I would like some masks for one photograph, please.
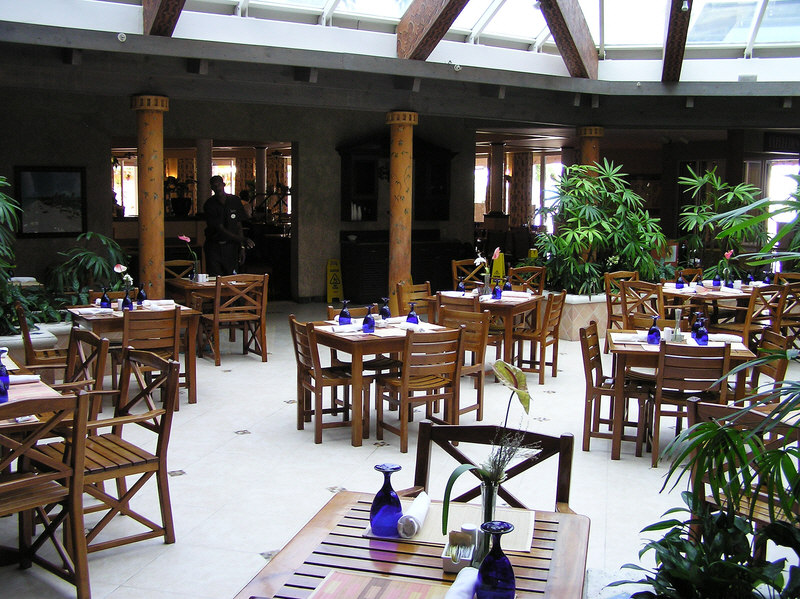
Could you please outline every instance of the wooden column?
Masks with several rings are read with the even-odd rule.
[[[164,297],[164,200],[163,113],[169,111],[169,100],[166,96],[146,95],[138,95],[131,98],[131,108],[136,111],[138,136],[137,151],[138,162],[139,244],[139,279],[133,282],[146,285],[148,296],[156,299]]]
[[[213,151],[213,139],[209,138],[201,138],[195,140],[196,153],[197,191],[197,202],[196,213],[201,213],[205,202],[212,194],[210,186],[210,179],[212,175]]]
[[[489,182],[489,199],[487,205],[487,213],[504,213],[503,199],[503,195],[505,179],[505,151],[503,142],[493,142],[490,147]]]
[[[578,128],[577,132],[580,139],[580,164],[587,165],[593,165],[600,162],[600,157],[599,140],[604,136],[604,131],[603,127],[592,126],[588,127],[582,127]]]
[[[267,148],[264,146],[257,146],[255,149],[255,158],[256,162],[255,175],[255,199],[257,204],[264,201],[266,197],[267,183]]]
[[[386,124],[390,126],[390,201],[389,266],[389,293],[392,313],[397,314],[396,286],[400,281],[411,283],[411,241],[413,166],[413,126],[419,122],[417,112],[399,111],[387,112]]]

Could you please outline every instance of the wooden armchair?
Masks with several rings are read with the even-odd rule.
[[[547,269],[543,266],[525,266],[521,267],[510,268],[508,272],[509,281],[514,285],[518,285],[531,290],[533,294],[543,295],[546,278]]]
[[[665,307],[662,287],[658,284],[635,280],[620,280],[623,329],[649,329],[652,325],[653,317],[657,316],[663,321],[665,314]]]
[[[67,349],[35,349],[33,345],[27,319],[27,314],[21,303],[17,301],[14,306],[18,319],[25,355],[25,366],[29,368],[40,366],[46,366],[58,368],[62,368],[66,367]]]
[[[617,271],[604,274],[604,282],[606,298],[607,316],[607,326],[609,329],[614,328],[623,328],[624,319],[622,309],[622,292],[621,281],[639,281],[639,273],[636,271]]]
[[[483,413],[485,377],[485,355],[487,346],[490,318],[490,312],[464,311],[457,310],[447,307],[440,307],[438,324],[447,328],[456,329],[463,328],[463,343],[465,360],[461,367],[461,376],[473,377],[476,391],[476,400],[474,404],[463,406],[459,403],[457,407],[459,416],[476,410],[476,421],[483,421]]]
[[[539,376],[539,384],[544,384],[546,366],[551,365],[551,376],[556,377],[557,373],[559,334],[560,324],[566,297],[566,292],[548,294],[541,321],[538,322],[535,315],[531,316],[527,315],[522,326],[513,331],[513,341],[516,346],[516,356],[517,366],[528,372],[536,372]],[[552,345],[552,358],[550,362],[546,362],[546,350]],[[524,358],[524,345],[527,341],[530,345],[528,358]]]
[[[84,524],[83,498],[84,478],[83,466],[86,443],[89,401],[85,393],[41,400],[32,399],[7,402],[0,406],[0,421],[35,416],[39,420],[36,426],[22,431],[0,431],[0,517],[19,514],[19,541],[16,549],[0,547],[0,553],[18,563],[21,568],[28,568],[34,562],[76,586],[77,599],[89,599],[90,593],[86,540],[83,534]],[[66,431],[71,451],[51,457],[43,448],[43,441],[56,436],[56,429]],[[58,553],[56,560],[39,550],[46,548],[49,540]],[[35,522],[45,524],[35,527]],[[32,539],[38,529],[38,537]],[[14,591],[7,591],[10,597]]]
[[[174,278],[181,278],[188,277],[189,275],[195,267],[196,263],[191,260],[170,260],[164,262],[165,274],[165,279]]]
[[[452,278],[453,282],[452,289],[457,291],[459,279],[462,279],[465,287],[467,291],[483,286],[483,271],[486,269],[484,264],[475,265],[475,259],[451,260]]]
[[[467,444],[475,444],[490,447],[505,435],[519,436],[521,446],[531,450],[526,452],[524,458],[507,469],[507,477],[498,488],[498,495],[511,507],[526,508],[525,504],[506,489],[504,485],[507,481],[529,470],[533,467],[553,457],[557,457],[558,462],[555,489],[555,509],[559,512],[574,513],[569,506],[572,461],[574,440],[571,434],[563,434],[559,438],[530,431],[522,431],[490,425],[473,425],[463,426],[439,425],[423,419],[419,426],[417,451],[413,490],[409,494],[428,489],[431,466],[432,445],[437,445],[460,464],[471,464],[475,465],[485,459],[485,455],[481,455],[476,461],[464,454]],[[480,483],[471,489],[452,499],[454,501],[465,502],[480,496]]]

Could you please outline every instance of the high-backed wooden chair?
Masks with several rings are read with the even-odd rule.
[[[464,296],[457,296],[447,295],[437,292],[437,303],[436,307],[437,321],[438,322],[440,312],[443,307],[453,310],[469,312],[480,312],[480,301],[477,295],[468,294]],[[495,348],[495,360],[500,359],[502,352],[502,348],[504,332],[504,328],[498,325],[493,328],[493,322],[491,317],[486,345]],[[487,372],[491,372],[491,368]]]
[[[727,385],[720,382],[730,370],[730,344],[726,343],[722,347],[710,346],[692,346],[684,344],[669,343],[662,341],[660,346],[653,403],[652,452],[652,466],[656,468],[659,457],[660,425],[662,416],[671,416],[677,419],[676,431],[680,431],[682,420],[688,416],[687,401],[691,396],[718,403],[725,403],[727,396]]]
[[[37,417],[38,425],[23,432],[6,433],[0,428],[0,517],[19,514],[19,540],[17,549],[0,548],[8,560],[13,559],[23,569],[35,563],[75,585],[77,599],[90,599],[90,590],[86,542],[84,535],[83,488],[83,467],[86,442],[89,399],[84,393],[40,400],[30,399],[0,403],[0,421],[13,421],[18,418]],[[56,435],[55,430],[66,431],[71,451],[52,457],[42,450],[42,443]],[[48,540],[58,552],[55,561],[42,550],[48,548]],[[35,521],[44,525],[34,527]]]
[[[14,305],[18,319],[25,355],[25,366],[30,368],[36,366],[51,366],[57,368],[66,366],[67,349],[60,348],[44,349],[35,349],[30,335],[30,330],[25,309],[18,300]]]
[[[483,263],[476,265],[474,259],[465,259],[461,260],[451,260],[452,278],[453,283],[452,289],[457,291],[459,279],[462,279],[467,292],[483,285],[483,273],[485,269],[485,265]]]
[[[585,378],[585,397],[582,451],[590,451],[590,438],[612,439],[613,410],[615,395],[615,379],[604,374],[597,325],[596,321],[591,321],[588,326],[580,329],[579,334]],[[636,435],[622,434],[622,440],[635,442],[635,455],[641,456],[649,425],[649,388],[638,381],[626,381],[625,386],[626,399],[623,420],[623,428],[635,427]],[[630,401],[634,397],[638,402],[637,418],[633,420],[630,415]],[[607,398],[607,411],[603,409],[604,398]]]
[[[110,300],[115,301],[119,299],[124,299],[127,291],[123,290],[109,291],[106,292]],[[95,300],[99,299],[103,296],[103,291],[91,290],[88,293],[88,298],[90,303],[94,304]],[[128,295],[134,302],[138,293],[138,287],[131,287],[128,292]]]
[[[569,504],[574,439],[570,433],[555,437],[530,431],[523,431],[490,425],[473,425],[459,426],[435,424],[424,419],[419,426],[418,441],[413,491],[427,490],[430,478],[432,449],[435,444],[461,464],[478,464],[485,459],[485,448],[480,448],[479,457],[470,457],[465,453],[472,444],[491,446],[506,435],[519,438],[520,446],[533,449],[524,454],[524,458],[506,470],[506,478],[498,488],[498,494],[509,506],[528,509],[526,505],[505,488],[504,483],[551,458],[556,458],[558,462],[555,487],[555,509],[559,512],[574,513]],[[459,502],[466,502],[480,496],[481,488],[479,484],[451,500]]]
[[[512,285],[519,285],[529,289],[535,294],[541,295],[544,291],[547,269],[543,266],[525,266],[521,267],[509,268],[508,277]]]
[[[152,538],[163,537],[165,543],[174,543],[175,539],[167,471],[167,454],[174,409],[178,393],[179,363],[161,358],[152,352],[123,348],[122,371],[113,418],[89,421],[88,428],[98,434],[90,436],[86,446],[84,481],[84,491],[99,503],[85,507],[87,513],[104,512],[103,517],[89,529],[86,538],[89,553]],[[131,500],[152,476],[155,476],[161,517],[161,524],[154,522],[131,505]],[[101,534],[117,516],[126,516],[142,525],[144,531],[119,537]],[[66,448],[62,441],[43,446],[43,451],[55,459],[63,456]],[[102,483],[115,480],[116,496]],[[164,407],[156,409],[155,396],[158,391],[161,395]],[[148,383],[145,372],[157,372]],[[135,482],[128,488],[128,477],[136,477]],[[137,431],[130,435],[132,427]]]
[[[559,334],[560,324],[566,297],[566,290],[559,293],[548,294],[540,322],[536,322],[533,318],[526,318],[522,326],[513,331],[513,341],[516,346],[516,358],[517,366],[528,372],[535,372],[539,374],[539,384],[544,384],[546,366],[551,365],[551,376],[556,377],[557,373]],[[547,347],[552,347],[552,361],[546,362]],[[530,344],[528,359],[524,357],[524,345],[526,341]]]
[[[432,294],[429,280],[419,284],[414,284],[406,283],[401,281],[397,285],[396,289],[398,306],[398,311],[400,315],[407,315],[410,311],[410,302],[416,303],[415,310],[420,317],[423,312],[427,315],[429,323],[432,321],[431,314],[431,307],[429,301]]]
[[[426,405],[426,418],[433,419],[433,404],[439,401],[444,402],[444,423],[458,424],[459,391],[461,368],[463,360],[463,329],[434,332],[407,332],[402,359],[403,363],[400,373],[379,374],[376,380],[377,438],[383,440],[383,431],[387,430],[399,436],[401,453],[408,452],[408,425],[414,405]],[[399,407],[400,426],[391,425],[384,420],[383,401],[388,401],[390,406]]]
[[[195,262],[191,260],[170,260],[164,262],[165,274],[165,279],[174,278],[183,278],[188,277],[191,272],[195,267]]]
[[[623,329],[649,329],[652,325],[654,316],[658,316],[663,321],[665,314],[665,308],[662,287],[658,284],[635,280],[623,280],[619,282],[621,294]]]
[[[310,422],[313,416],[314,424],[314,443],[321,443],[323,429],[350,426],[349,389],[353,384],[349,365],[340,365],[328,367],[321,367],[317,342],[313,323],[299,323],[293,313],[288,316],[297,368],[297,430],[303,430],[305,422]],[[363,437],[369,438],[370,406],[369,393],[372,377],[365,376],[363,380],[362,419]],[[342,386],[345,390],[343,405],[341,410],[332,392],[328,406],[324,405],[324,392],[326,388],[335,389]],[[324,414],[337,415],[342,412],[341,421],[324,421]]]
[[[703,268],[683,268],[677,270],[673,279],[674,282],[677,282],[680,276],[682,275],[686,283],[699,282],[703,280]]]
[[[732,333],[741,336],[744,344],[754,351],[757,346],[761,331],[767,329],[779,332],[786,297],[787,287],[778,285],[770,285],[761,287],[753,287],[750,296],[743,318],[739,317],[728,322],[711,323],[708,327],[709,332],[724,333]]]
[[[212,313],[204,313],[201,317],[201,336],[207,339],[213,352],[216,367],[221,364],[220,343],[220,332],[224,329],[241,329],[243,334],[242,345],[242,353],[247,354],[250,350],[261,356],[262,363],[267,361],[266,317],[269,275],[238,274],[234,275],[216,277],[215,293]],[[204,343],[198,343],[201,358]]]
[[[774,283],[783,285],[800,282],[800,272],[776,272],[774,279]]]
[[[784,301],[779,326],[781,334],[788,338],[790,342],[790,346],[800,350],[800,281],[785,284]]]
[[[604,285],[606,297],[607,315],[607,324],[608,328],[623,328],[622,295],[621,282],[630,280],[635,281],[639,281],[639,273],[636,271],[617,271],[604,273]]]
[[[463,327],[463,345],[465,360],[461,367],[461,377],[467,376],[475,379],[474,384],[476,391],[476,403],[468,405],[460,405],[464,395],[460,397],[458,409],[459,416],[476,410],[476,421],[483,421],[484,388],[485,382],[485,356],[487,344],[490,319],[490,312],[461,311],[446,307],[440,307],[438,324],[447,328],[456,329]]]

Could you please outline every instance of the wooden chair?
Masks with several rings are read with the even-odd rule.
[[[702,282],[703,278],[703,268],[684,268],[677,270],[673,279],[674,282],[677,282],[680,275],[682,275],[686,283],[698,282]]]
[[[729,322],[721,322],[713,323],[708,326],[709,332],[722,333],[731,333],[741,336],[743,343],[753,351],[757,347],[759,335],[764,328],[779,332],[786,297],[787,287],[774,285],[759,287],[753,287],[743,319],[739,318]]]
[[[590,451],[590,438],[612,439],[613,409],[616,392],[614,378],[604,374],[597,325],[596,321],[591,321],[587,327],[578,329],[583,361],[585,380],[585,394],[583,436],[582,451]],[[626,435],[623,430],[622,440],[636,442],[635,455],[641,457],[649,423],[649,388],[640,381],[625,381],[625,413],[623,421],[623,428],[635,427],[636,435]],[[632,398],[638,399],[637,420],[630,419],[629,403]],[[608,398],[608,409],[606,414],[603,413],[603,397]],[[601,430],[602,426],[608,427],[605,431]]]
[[[246,355],[250,351],[260,355],[262,363],[268,360],[266,333],[266,317],[269,275],[237,274],[237,275],[217,276],[213,307],[213,313],[204,313],[201,317],[200,335],[208,340],[213,352],[216,367],[221,364],[220,343],[220,333],[222,329],[236,330],[241,329],[243,334],[242,345],[242,353]],[[199,355],[203,356],[204,343],[199,343]]]
[[[779,324],[779,329],[781,334],[789,339],[790,346],[800,350],[800,281],[786,284],[784,295],[784,301]]]
[[[800,282],[800,272],[776,272],[774,278],[774,284],[778,284],[785,285]]]
[[[29,368],[40,366],[48,366],[58,368],[66,367],[67,349],[60,348],[46,349],[35,349],[33,345],[27,319],[27,314],[21,303],[17,301],[14,306],[18,319],[25,355],[25,366]]]
[[[469,445],[491,446],[506,435],[518,436],[522,447],[532,449],[524,453],[524,458],[507,469],[507,477],[498,488],[498,494],[509,506],[527,509],[526,505],[508,491],[504,484],[535,466],[555,457],[558,461],[555,490],[555,509],[559,512],[574,513],[569,504],[574,437],[568,433],[555,437],[530,431],[523,431],[491,425],[474,425],[460,426],[435,424],[424,419],[419,426],[413,493],[428,489],[431,467],[432,446],[437,445],[460,464],[477,464],[464,453]],[[451,500],[465,502],[480,496],[480,483]],[[485,458],[483,448],[478,463]]]
[[[432,294],[429,281],[416,285],[400,281],[397,285],[397,292],[398,311],[400,315],[407,315],[410,311],[410,302],[417,304],[415,310],[420,316],[424,309],[428,317],[428,321],[431,322],[429,301]]]
[[[322,429],[346,426],[350,426],[349,391],[352,381],[349,365],[325,367],[321,366],[313,323],[299,323],[293,313],[288,316],[297,368],[297,430],[304,430],[304,422],[309,422],[314,418],[314,443],[322,443]],[[369,393],[372,377],[363,377],[362,423],[364,439],[369,437],[370,406]],[[333,393],[328,407],[324,407],[324,389],[345,387],[343,406],[341,410]],[[342,421],[325,422],[323,418],[325,414],[336,415],[342,411]]]
[[[439,422],[458,424],[458,416],[460,376],[463,359],[463,329],[434,332],[407,332],[403,355],[403,365],[400,373],[378,374],[376,381],[377,439],[383,440],[383,431],[387,430],[399,436],[401,453],[408,452],[408,425],[414,405],[426,405],[426,418],[433,419],[432,405],[441,400],[444,404],[444,420]],[[399,408],[400,426],[393,426],[383,420],[383,401]]]
[[[539,295],[543,294],[546,281],[546,275],[547,269],[543,266],[526,266],[522,267],[509,268],[508,277],[512,285],[519,285],[529,289],[535,294]]]
[[[168,310],[144,310],[124,311],[123,319],[122,343],[120,348],[111,349],[112,367],[112,385],[117,389],[117,374],[120,372],[123,358],[123,348],[131,348],[151,352],[168,361],[180,362],[180,314],[181,308],[176,308]],[[184,372],[180,386],[188,387],[188,383]],[[150,374],[148,370],[144,369],[149,381]],[[179,410],[179,402],[175,401],[175,407]]]
[[[461,367],[461,376],[473,377],[476,391],[476,403],[466,406],[458,405],[458,412],[459,416],[472,411],[476,411],[476,421],[483,421],[483,412],[485,377],[485,356],[487,344],[490,319],[490,312],[461,311],[446,307],[440,307],[438,324],[447,328],[458,329],[463,326],[463,344],[465,360]]]
[[[619,283],[621,292],[622,316],[623,329],[649,329],[652,325],[654,316],[658,316],[663,321],[665,314],[665,308],[662,287],[658,284],[635,280],[621,280]]]
[[[522,327],[514,330],[513,335],[513,342],[516,346],[516,358],[517,366],[528,372],[537,372],[539,376],[539,384],[544,384],[546,366],[551,365],[551,376],[556,377],[557,373],[559,334],[560,323],[566,296],[566,290],[559,293],[548,294],[540,323],[527,316]],[[523,357],[525,341],[530,343],[530,353],[527,359]],[[546,362],[546,350],[552,345],[552,362]]]
[[[88,429],[98,433],[89,437],[86,447],[84,479],[84,492],[100,503],[85,507],[86,513],[104,512],[103,517],[89,529],[86,538],[89,553],[152,538],[163,537],[166,544],[175,542],[167,469],[167,454],[174,409],[178,394],[179,364],[162,358],[151,352],[127,348],[123,349],[121,378],[113,418],[89,421]],[[160,525],[133,508],[130,501],[153,475],[156,479],[161,519]],[[98,539],[101,532],[118,516],[127,516],[144,527],[145,531],[120,537]],[[42,450],[55,459],[60,459],[66,448],[62,441],[43,446]],[[116,495],[106,490],[103,482],[115,481]],[[164,407],[156,409],[154,395],[160,391]],[[146,372],[158,372],[148,383]],[[126,477],[137,477],[129,489]],[[135,434],[128,434],[131,428],[135,429]],[[99,432],[109,428],[111,432]]]
[[[785,357],[756,365],[750,369],[750,375],[742,390],[736,389],[735,397],[749,398],[750,404],[764,399],[779,387],[785,378],[789,360]],[[784,352],[791,347],[791,339],[767,329],[763,329],[755,354],[760,357],[770,352],[780,351]],[[761,375],[771,378],[772,384],[761,381]]]
[[[480,302],[479,297],[475,295],[457,296],[444,295],[440,292],[437,292],[437,302],[436,307],[437,321],[440,325],[440,313],[443,307],[453,310],[480,313]],[[495,348],[495,360],[500,359],[502,352],[504,329],[501,325],[490,318],[490,323],[486,345]],[[492,373],[491,367],[485,372]]]
[[[609,329],[614,328],[623,328],[622,295],[621,282],[630,280],[635,281],[639,281],[639,273],[636,271],[617,271],[604,274],[604,284],[606,297],[607,317],[607,325]]]
[[[119,290],[115,291],[107,291],[110,300],[115,301],[119,299],[124,299],[126,292],[125,290]],[[89,303],[94,304],[96,300],[101,298],[103,294],[103,291],[89,290],[88,295]],[[128,293],[129,297],[134,301],[138,293],[138,287],[131,287]]]
[[[183,278],[188,277],[191,272],[195,267],[196,263],[191,260],[170,260],[164,262],[165,274],[165,279],[176,278]]]
[[[690,397],[696,397],[722,404],[726,401],[727,384],[721,384],[730,369],[730,344],[726,343],[722,347],[708,346],[689,346],[685,344],[666,343],[662,341],[660,345],[653,406],[652,455],[652,467],[656,467],[659,458],[660,424],[661,416],[674,416],[677,420],[676,430],[680,432],[682,420],[688,416],[687,401]]]
[[[362,362],[362,366],[363,370],[372,371],[382,371],[386,370],[399,369],[402,364],[401,360],[380,354]],[[339,356],[337,350],[330,348],[331,362],[332,366],[349,366],[349,362],[342,360]],[[348,308],[353,318],[363,318],[367,313],[367,307],[360,307]],[[327,320],[332,320],[341,313],[341,308],[338,309],[328,305],[327,310]],[[373,315],[377,315],[377,303],[371,305]]]
[[[459,279],[463,277],[463,282],[467,292],[483,285],[483,273],[486,265],[482,264],[475,265],[475,259],[471,259],[455,260],[451,260],[452,278],[452,289],[457,291]]]
[[[0,547],[0,551],[24,569],[36,563],[74,585],[77,599],[90,599],[90,590],[86,543],[83,533],[84,520],[83,505],[83,467],[86,442],[89,399],[85,394],[38,400],[32,399],[7,402],[0,405],[0,421],[35,416],[39,421],[36,426],[22,432],[5,432],[0,429],[0,517],[19,514],[19,540],[17,549]],[[42,442],[57,435],[56,430],[66,430],[71,451],[52,458],[42,451]],[[48,548],[48,540],[57,551],[56,562],[40,549]],[[63,532],[63,545],[60,537],[59,532]],[[32,539],[37,530],[38,536]]]

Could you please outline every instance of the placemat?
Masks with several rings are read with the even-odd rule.
[[[332,599],[355,598],[384,599],[407,599],[411,597],[415,599],[443,599],[450,588],[450,584],[434,583],[395,579],[377,575],[361,574],[334,570],[328,574],[320,585],[311,594],[308,599]]]

